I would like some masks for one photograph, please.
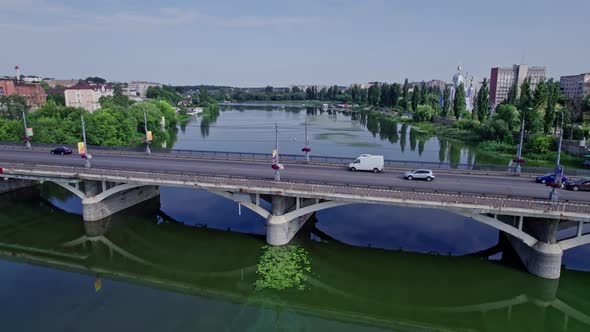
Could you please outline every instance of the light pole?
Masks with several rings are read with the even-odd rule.
[[[304,153],[305,151],[305,158],[306,162],[308,162],[310,161],[309,157],[309,153],[311,150],[309,147],[309,141],[308,126],[307,117],[306,115],[305,122],[305,146],[302,150]]]
[[[279,162],[279,155],[278,128],[278,124],[275,124],[275,149],[273,152],[272,168],[275,170],[274,180],[276,181],[280,181],[280,170],[282,166]]]
[[[25,132],[25,144],[27,149],[31,149],[30,139],[27,132],[26,114],[27,113],[23,110],[22,114],[23,116],[23,120]]]
[[[146,154],[151,154],[150,146],[149,145],[150,143],[148,133],[147,121],[147,117],[146,110],[144,110],[144,126],[146,138]]]
[[[555,173],[555,181],[553,184],[553,188],[550,194],[549,198],[551,202],[558,203],[558,193],[557,188],[561,188],[563,172],[563,168],[560,165],[560,156],[563,134],[563,113],[564,112],[560,111],[561,118],[560,125],[560,134],[558,142],[558,147],[556,160]]]
[[[85,160],[84,168],[90,168],[91,166],[90,159],[91,157],[88,151],[87,143],[86,142],[86,138],[85,125],[84,118],[83,114],[81,115],[82,127],[83,140],[84,148],[84,153],[82,156]]]
[[[518,147],[517,154],[516,162],[517,164],[515,168],[515,172],[519,174],[521,173],[521,169],[522,157],[521,159],[522,153],[522,148],[524,135],[525,119],[525,111],[523,108],[522,115],[521,126],[520,135],[520,139]],[[526,108],[530,111],[532,109],[530,108]]]

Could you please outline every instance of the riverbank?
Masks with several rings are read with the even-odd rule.
[[[399,116],[397,112],[391,112],[375,110],[362,110],[362,112],[373,114],[378,117],[384,117],[389,118],[395,122],[402,122],[412,126],[416,132],[424,135],[435,136],[440,139],[457,141],[477,149],[481,156],[481,163],[507,165],[516,157],[517,145],[487,140],[483,140],[479,133],[475,122],[469,120],[461,121],[457,121],[450,125],[427,122],[417,122],[406,116]],[[546,167],[550,168],[555,166],[556,155],[556,151],[550,151],[543,153],[536,153],[527,151],[525,144],[522,155],[526,162],[526,166],[537,167]],[[562,151],[560,160],[562,165],[576,169],[582,169],[583,158],[571,155]]]

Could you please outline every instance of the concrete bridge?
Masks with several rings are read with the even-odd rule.
[[[530,178],[507,177],[503,175],[441,173],[435,182],[404,181],[400,176],[400,171],[387,171],[379,174],[350,172],[341,167],[323,165],[297,164],[287,165],[280,181],[271,180],[273,172],[268,163],[249,161],[227,161],[200,159],[166,158],[159,156],[127,155],[105,153],[93,160],[93,168],[80,168],[81,160],[74,157],[51,156],[39,151],[0,150],[0,164],[3,179],[55,182],[82,199],[84,221],[100,220],[141,202],[159,196],[159,186],[186,187],[202,189],[225,197],[253,211],[266,220],[266,239],[271,246],[288,244],[312,213],[325,209],[356,203],[381,204],[447,210],[493,227],[509,235],[509,241],[518,253],[525,266],[531,273],[546,278],[559,278],[563,251],[590,243],[590,236],[583,228],[590,220],[590,195],[586,193],[563,192],[560,196],[563,200],[555,205],[546,199],[549,188],[531,182]],[[575,237],[558,240],[557,233],[563,227],[576,227]]]

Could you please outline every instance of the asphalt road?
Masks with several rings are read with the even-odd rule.
[[[357,172],[350,172],[344,165],[340,167],[312,165],[286,165],[281,174],[281,181],[312,182],[322,182],[339,185],[384,186],[402,189],[437,190],[456,193],[458,192],[519,197],[524,198],[548,199],[551,188],[541,184],[535,183],[532,179],[523,177],[452,174],[447,173],[435,174],[436,180],[429,182],[416,180],[412,181],[404,180],[401,171],[385,169],[383,173]],[[91,162],[94,167],[114,168],[124,170],[137,170],[192,173],[200,175],[216,175],[252,177],[266,179],[273,179],[274,171],[269,163],[233,161],[180,159],[133,155],[123,156],[119,155],[111,156],[102,154],[95,155]],[[84,160],[75,154],[63,156],[41,151],[26,151],[4,150],[0,149],[0,162],[31,162],[41,165],[52,165],[83,166]],[[560,200],[565,200],[590,203],[590,192],[576,192],[564,190],[560,190]]]

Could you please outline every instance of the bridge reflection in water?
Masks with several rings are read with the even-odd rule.
[[[299,330],[304,317],[353,325],[406,331],[448,329],[482,330],[587,331],[590,327],[590,298],[587,291],[588,273],[564,270],[560,280],[548,280],[535,277],[521,270],[508,267],[513,261],[509,252],[505,252],[501,261],[491,263],[476,257],[455,257],[356,247],[345,244],[316,229],[317,220],[313,217],[290,248],[298,248],[293,251],[280,247],[266,247],[262,236],[211,229],[204,226],[187,226],[160,211],[157,198],[132,209],[100,221],[82,222],[80,216],[63,212],[48,204],[33,207],[39,200],[26,201],[20,194],[16,201],[4,195],[0,207],[0,255],[7,260],[13,260],[96,276],[102,280],[119,280],[245,306],[242,314],[258,315],[250,329],[272,328],[277,322],[287,330]],[[485,256],[506,249],[501,236],[498,245],[478,253]],[[240,317],[224,322],[220,316],[220,325],[238,324]],[[94,285],[97,289],[109,287],[106,281]]]

